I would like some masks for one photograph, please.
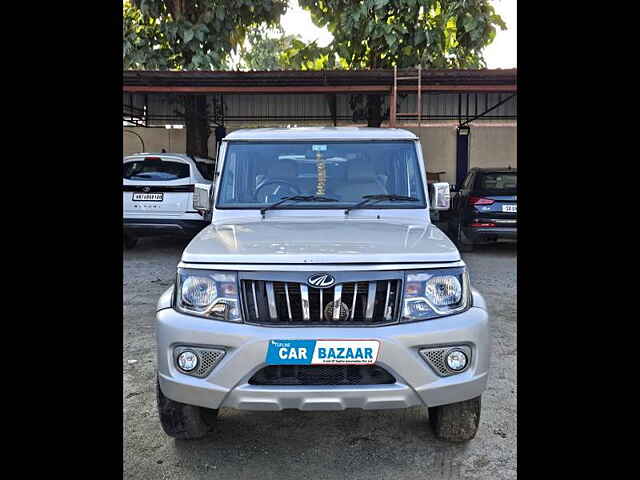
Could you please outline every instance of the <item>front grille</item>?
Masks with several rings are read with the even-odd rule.
[[[366,385],[389,384],[395,383],[395,378],[384,369],[376,365],[325,365],[271,365],[259,370],[248,382],[252,385],[278,385],[282,386],[305,385]]]
[[[401,289],[401,280],[397,279],[386,280],[347,282],[323,289],[311,287],[305,283],[258,280],[241,280],[245,319],[250,323],[276,325],[371,325],[392,323],[397,320]]]

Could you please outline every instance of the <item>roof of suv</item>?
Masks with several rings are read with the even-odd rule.
[[[269,128],[241,129],[233,131],[226,136],[223,140],[240,140],[249,141],[258,140],[262,141],[267,140],[292,140],[296,141],[305,140],[338,141],[361,140],[416,140],[418,137],[413,133],[408,130],[393,128],[349,127],[297,127],[293,128]]]

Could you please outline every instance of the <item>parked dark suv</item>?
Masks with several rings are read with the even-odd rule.
[[[449,217],[448,225],[450,237],[456,241],[462,251],[469,251],[473,249],[474,244],[496,241],[500,238],[517,239],[517,168],[473,168],[469,172],[452,201],[451,213]]]

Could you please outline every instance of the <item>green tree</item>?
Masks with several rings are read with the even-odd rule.
[[[482,68],[486,65],[481,51],[495,39],[496,27],[507,28],[488,0],[299,0],[300,6],[309,11],[315,24],[328,29],[334,37],[331,47],[351,69],[398,68],[414,67],[421,65],[425,68]],[[367,95],[368,126],[380,126],[382,119],[382,97],[378,95]]]
[[[347,64],[344,60],[337,56],[332,46],[319,47],[316,40],[305,44],[301,39],[295,39],[292,43],[290,47],[281,54],[279,59],[284,68],[298,70],[309,70],[332,69],[347,68]]]
[[[280,26],[274,29],[269,29],[264,25],[253,30],[247,34],[247,40],[240,50],[240,57],[239,68],[243,70],[280,70],[286,67],[281,60],[282,54],[292,48],[295,42],[300,42],[300,37],[297,35],[286,35]]]
[[[123,69],[176,70],[218,70],[228,68],[231,53],[238,50],[243,43],[248,32],[263,24],[269,27],[277,25],[287,6],[287,0],[135,0],[123,2]],[[187,138],[187,154],[207,157],[207,140],[209,135],[208,116],[206,97],[199,95],[184,96],[184,116]]]

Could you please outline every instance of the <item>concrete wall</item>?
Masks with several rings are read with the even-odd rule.
[[[123,155],[127,155],[135,153],[140,153],[142,150],[142,145],[140,139],[128,131],[133,131],[139,134],[143,140],[145,145],[144,152],[159,152],[164,148],[167,152],[184,153],[186,146],[186,137],[184,129],[146,128],[135,128],[125,127],[123,134]]]
[[[470,167],[517,167],[517,127],[515,123],[479,123],[471,126],[470,141]],[[455,182],[456,148],[456,126],[453,122],[444,124],[431,124],[420,128],[414,127],[402,127],[415,133],[420,137],[428,172],[445,171],[440,180],[451,183]],[[123,135],[124,142],[123,147],[124,155],[141,152],[140,139],[125,130],[133,130],[144,138],[146,152],[160,152],[163,147],[169,152],[185,153],[186,138],[184,129],[144,128],[126,127]],[[209,138],[209,155],[213,157],[215,136]]]
[[[472,125],[470,135],[470,167],[517,167],[517,125],[513,123],[485,124]],[[425,161],[429,172],[446,172],[440,176],[442,181],[454,183],[456,175],[456,125],[450,123],[441,125],[433,124],[422,128],[410,127],[405,128],[420,136]]]
[[[470,167],[517,167],[517,128],[514,124],[510,126],[496,127],[483,127],[471,128],[470,151]]]
[[[134,134],[130,133],[131,131],[135,132],[142,137],[145,145],[144,151],[158,153],[164,148],[167,152],[178,153],[185,153],[186,149],[186,131],[184,128],[180,129],[152,128],[141,128],[125,127],[123,135],[123,156],[141,152],[142,144],[139,138]],[[215,136],[211,135],[208,141],[209,153],[210,158],[214,156],[215,145]]]

